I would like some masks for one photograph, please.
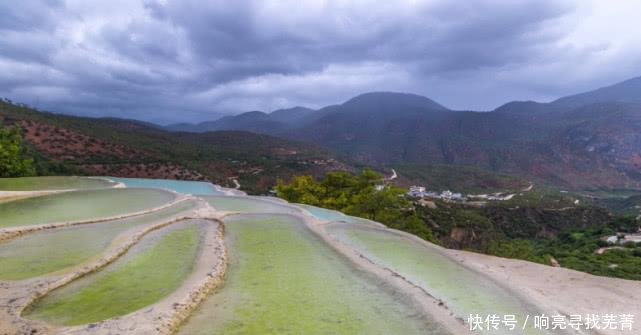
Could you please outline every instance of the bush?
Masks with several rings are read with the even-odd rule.
[[[33,160],[25,157],[24,148],[22,144],[22,139],[19,128],[14,127],[9,128],[0,128],[0,177],[13,177],[30,176],[35,175],[35,169]]]
[[[623,246],[626,248],[634,248],[636,247],[636,243],[632,241],[628,241],[623,244]]]

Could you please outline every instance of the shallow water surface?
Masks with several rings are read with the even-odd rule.
[[[499,286],[492,281],[459,264],[442,254],[434,247],[430,247],[397,234],[362,225],[353,225],[341,223],[332,223],[327,228],[329,233],[381,265],[389,268],[421,286],[438,299],[442,299],[455,314],[467,321],[470,314],[478,314],[484,316],[489,314],[504,315],[516,315],[522,326],[527,315],[533,316],[541,314],[535,307],[527,304],[517,297],[511,292]],[[515,334],[504,327],[490,331],[486,334]],[[525,334],[547,334],[546,332],[526,327]]]
[[[187,220],[150,233],[123,256],[100,271],[81,278],[52,292],[25,310],[23,316],[32,319],[37,319],[58,325],[77,325],[95,322],[130,313],[156,302],[174,291],[192,271],[196,261],[203,229],[211,226],[207,221],[197,220]]]
[[[98,255],[106,249],[118,235],[132,228],[169,220],[197,207],[197,202],[192,200],[180,202],[168,208],[152,213],[119,220],[61,228],[52,230],[45,230],[28,234],[0,244],[0,280],[20,280],[38,276],[65,269],[84,262]]]
[[[300,207],[307,211],[319,220],[324,221],[339,221],[344,220],[348,217],[342,213],[338,211],[331,210],[314,206],[303,204],[296,204],[296,206]]]
[[[220,290],[206,300],[199,310],[188,320],[179,333],[192,335],[205,334],[445,334],[445,332],[404,303],[405,297],[382,286],[370,277],[353,269],[347,261],[327,246],[303,225],[300,220],[287,215],[242,215],[225,219],[226,233],[231,261],[225,284]]]
[[[277,203],[269,200],[264,200],[259,197],[237,196],[210,196],[208,197],[204,197],[209,203],[213,207],[217,210],[224,211],[247,213],[301,213],[298,208],[284,204]]]
[[[347,215],[339,211],[324,208],[303,204],[295,204],[295,206],[299,207],[305,210],[311,214],[317,219],[321,221],[332,222],[342,222],[360,224],[370,224],[374,225],[378,224],[370,220],[358,217]]]
[[[169,202],[175,198],[174,194],[166,191],[154,189],[104,189],[100,190],[84,190],[36,197],[13,201],[0,204],[0,211],[1,215],[0,228],[18,226],[86,220],[119,215],[141,211],[157,207]]]
[[[163,179],[126,178],[107,177],[108,179],[125,184],[126,187],[139,188],[155,188],[172,190],[177,193],[199,195],[221,195],[225,193],[217,186],[208,182],[171,180]]]
[[[80,189],[88,189],[105,188],[113,186],[115,184],[106,180],[95,178],[68,176],[49,176],[45,177],[31,177],[9,178],[0,178],[0,190],[5,191],[21,191],[44,190]]]

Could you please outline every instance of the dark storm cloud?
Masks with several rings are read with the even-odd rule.
[[[371,90],[409,91],[426,95],[457,108],[484,108],[508,99],[529,94],[536,98],[551,92],[563,93],[555,76],[556,69],[567,67],[572,58],[587,58],[599,53],[572,34],[578,9],[577,1],[538,0],[420,1],[268,1],[124,0],[104,2],[27,0],[0,5],[0,95],[55,111],[87,115],[106,115],[137,118],[161,122],[211,119],[214,112],[237,112],[252,109],[266,110],[294,105],[318,106],[339,102],[355,94]],[[582,67],[577,65],[567,77],[577,82]],[[609,77],[596,72],[587,82]],[[638,69],[637,64],[629,64],[628,68]],[[555,81],[545,86],[545,80]]]

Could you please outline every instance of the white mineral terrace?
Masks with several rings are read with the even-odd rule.
[[[312,207],[289,204],[279,199],[241,195],[238,191],[215,187],[210,195],[178,195],[168,203],[142,211],[88,220],[6,228],[0,230],[0,245],[46,230],[52,232],[78,225],[103,224],[116,220],[156,213],[186,201],[198,203],[196,207],[153,222],[133,227],[118,235],[110,245],[96,256],[66,270],[22,280],[0,281],[0,334],[170,334],[178,331],[200,305],[226,284],[226,271],[228,267],[230,245],[225,236],[226,220],[249,215],[293,217],[355,270],[366,274],[404,299],[403,303],[416,310],[417,316],[436,322],[441,334],[495,333],[472,332],[466,322],[467,312],[472,312],[479,303],[476,298],[495,294],[493,303],[506,305],[520,310],[505,311],[516,314],[533,313],[550,315],[597,314],[631,314],[641,318],[641,301],[637,298],[641,290],[641,282],[595,276],[571,270],[462,251],[444,249],[409,234],[390,229],[378,223]],[[73,326],[58,326],[21,316],[24,309],[55,290],[101,270],[120,259],[148,235],[186,220],[195,220],[205,228],[194,269],[175,291],[152,304],[128,314],[85,325]],[[424,258],[433,260],[441,273],[412,273],[414,268],[378,252],[376,248],[384,248],[399,242],[413,246],[408,252],[424,252]],[[15,201],[31,196],[40,196],[55,192],[71,192],[73,190],[0,192],[0,196]],[[597,334],[627,334],[618,330],[601,330]],[[127,181],[117,180],[119,187],[127,187]],[[527,330],[520,333],[546,334]],[[461,294],[466,288],[470,294]]]

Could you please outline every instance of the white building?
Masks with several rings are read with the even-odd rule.
[[[423,197],[425,194],[426,188],[421,186],[410,186],[409,190],[408,195],[414,197]]]

